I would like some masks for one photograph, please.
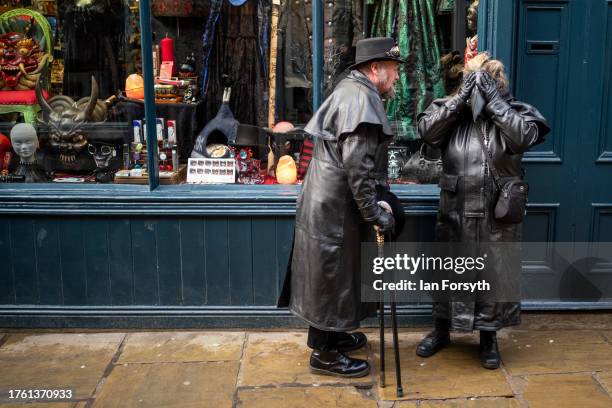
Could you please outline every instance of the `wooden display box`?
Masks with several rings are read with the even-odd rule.
[[[187,164],[180,164],[178,172],[164,172],[160,171],[160,175],[159,180],[161,185],[171,185],[180,184],[185,182],[187,173]],[[149,179],[148,174],[145,174],[141,176],[124,176],[116,175],[113,181],[117,184],[136,184],[145,185],[149,183]]]

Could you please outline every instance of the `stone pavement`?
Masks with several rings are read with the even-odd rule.
[[[362,379],[340,379],[310,374],[308,368],[309,349],[305,346],[306,331],[221,331],[217,330],[128,332],[20,331],[0,330],[0,407],[61,408],[201,407],[210,408],[342,407],[351,408],[427,408],[612,407],[612,314],[595,313],[591,314],[525,314],[522,327],[499,332],[499,341],[504,365],[498,370],[486,370],[479,366],[477,335],[453,334],[453,344],[432,358],[424,359],[414,355],[415,345],[426,332],[426,328],[402,328],[400,332],[402,373],[405,397],[396,402],[390,332],[387,336],[387,387],[380,388],[378,382],[378,337],[375,329],[366,329],[370,346],[351,355],[369,359],[374,369],[370,376]],[[71,390],[72,398],[65,400],[16,401],[9,398],[9,389]]]

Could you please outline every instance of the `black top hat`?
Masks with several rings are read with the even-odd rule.
[[[404,64],[406,61],[400,58],[400,51],[392,38],[386,37],[375,37],[359,40],[356,45],[356,54],[355,63],[348,68],[353,69],[359,65],[367,62],[381,60],[386,60],[397,61]]]

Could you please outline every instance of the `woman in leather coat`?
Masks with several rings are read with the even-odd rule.
[[[436,237],[438,241],[465,242],[516,242],[521,240],[521,224],[502,224],[495,220],[494,211],[497,195],[497,190],[481,144],[477,138],[483,138],[491,153],[493,163],[501,177],[522,177],[521,161],[523,153],[540,142],[550,130],[544,118],[534,107],[516,100],[508,93],[506,77],[501,62],[488,59],[487,54],[481,54],[467,65],[463,82],[456,94],[446,98],[436,100],[418,117],[418,132],[426,143],[442,150],[443,170],[439,184],[441,189],[439,209],[436,224]],[[439,302],[433,304],[434,329],[417,347],[417,356],[430,357],[450,342],[449,329],[463,331],[480,330],[480,356],[483,367],[493,369],[499,367],[500,359],[495,333],[501,328],[520,324],[520,303],[466,302]],[[494,274],[502,264],[506,266],[511,260],[502,252],[493,252],[487,262]],[[473,100],[478,91],[485,102],[481,112],[474,115]]]

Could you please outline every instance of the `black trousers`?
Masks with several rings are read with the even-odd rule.
[[[348,342],[353,341],[353,338],[346,332],[327,331],[318,329],[312,326],[309,326],[307,344],[310,348],[323,351],[337,350],[338,342]]]

